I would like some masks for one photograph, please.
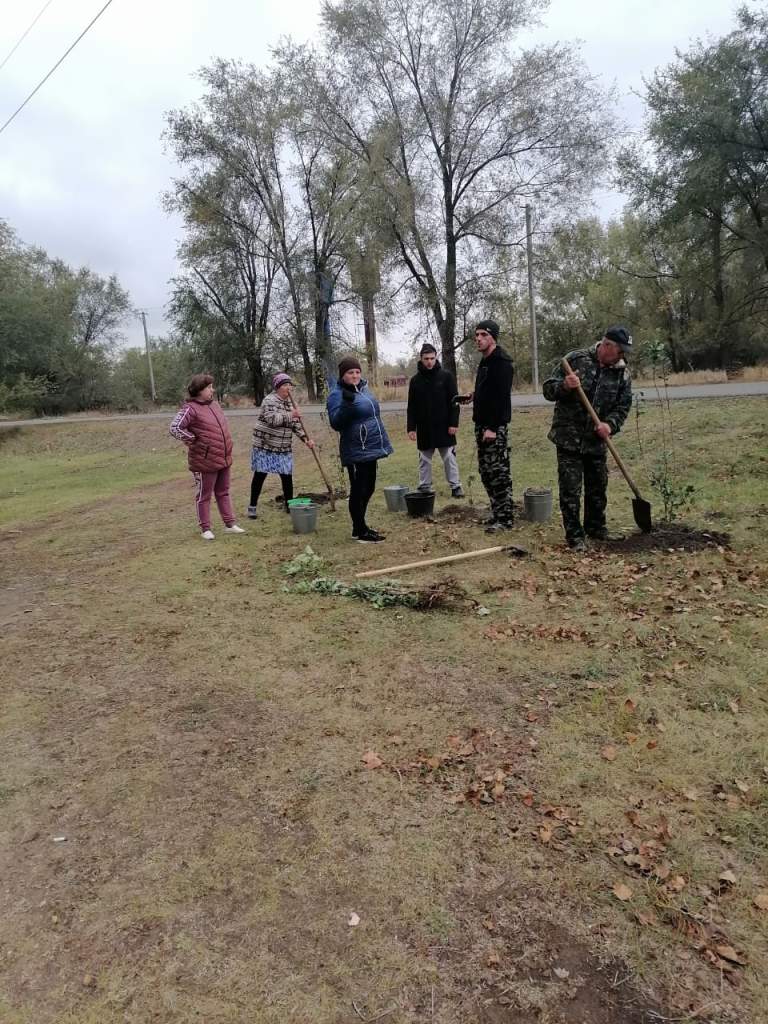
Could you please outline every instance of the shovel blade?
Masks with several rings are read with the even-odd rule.
[[[632,501],[633,511],[635,521],[640,530],[645,533],[649,533],[653,530],[652,517],[652,511],[650,503],[641,498],[634,497]]]

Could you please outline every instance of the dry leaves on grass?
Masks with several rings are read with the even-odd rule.
[[[556,626],[548,626],[544,624],[532,625],[526,625],[513,620],[503,625],[493,625],[484,631],[485,638],[494,641],[513,639],[528,641],[543,640],[558,642],[580,642],[592,647],[596,642],[594,636],[586,630],[576,628],[564,625]]]
[[[384,765],[384,761],[372,750],[370,750],[362,756],[361,760],[367,769],[375,769],[380,768]]]
[[[611,890],[618,900],[625,902],[631,900],[633,897],[633,892],[626,884],[617,881],[613,886]]]
[[[756,894],[753,901],[754,906],[761,910],[768,911],[768,891]]]

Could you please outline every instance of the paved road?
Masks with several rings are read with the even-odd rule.
[[[669,387],[668,393],[670,400],[712,398],[730,398],[760,396],[768,396],[768,381],[744,382]],[[98,415],[89,414],[10,421],[0,421],[0,428],[6,428],[79,423],[97,423],[124,420],[169,420],[173,415],[172,411],[138,414]],[[512,394],[512,408],[536,407],[550,405],[540,394]],[[634,385],[634,394],[641,394],[649,401],[659,401],[655,388]],[[387,412],[405,411],[406,401],[384,401],[381,408]],[[253,416],[254,408],[226,410],[227,417]],[[304,405],[301,410],[308,414],[317,414],[324,410],[324,405]]]

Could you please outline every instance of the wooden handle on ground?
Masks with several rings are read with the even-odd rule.
[[[605,439],[605,442],[627,482],[637,498],[643,500],[638,488],[612,442],[610,437]],[[601,422],[579,382],[577,390],[578,395],[583,405],[594,422],[595,426],[599,426]],[[562,366],[569,375],[574,372],[571,367],[566,358],[562,358]]]
[[[335,512],[335,498],[334,491],[327,477],[314,447],[309,450],[311,450],[320,473],[328,491],[331,510]],[[298,421],[304,432],[308,440],[311,439],[301,417],[299,417]],[[298,409],[292,394],[288,394],[292,407]]]
[[[423,567],[460,561],[500,552],[509,551],[519,554],[528,554],[524,550],[513,545],[502,545],[479,550],[398,565],[382,569],[371,570],[354,574],[356,578],[368,578]]]

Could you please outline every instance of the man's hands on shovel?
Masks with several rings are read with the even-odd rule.
[[[564,376],[564,386],[569,390],[577,390],[580,385],[580,379],[577,373],[571,371]],[[612,430],[609,424],[605,422],[600,422],[600,424],[595,426],[595,432],[601,440],[605,440],[612,435]]]

